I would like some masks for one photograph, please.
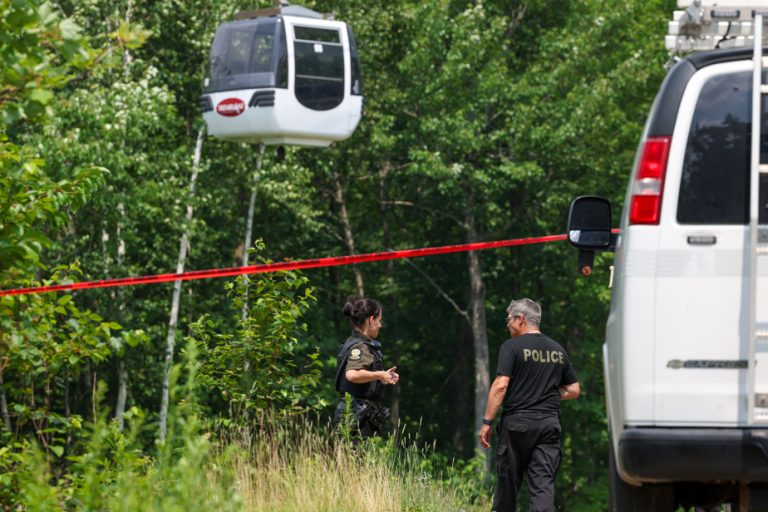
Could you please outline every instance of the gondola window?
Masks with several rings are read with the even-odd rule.
[[[273,19],[251,20],[229,24],[222,27],[216,37],[211,55],[211,84],[207,87],[208,92],[251,88],[276,87],[286,87],[283,69],[286,65],[285,40],[277,37],[282,32],[280,22]]]
[[[295,64],[295,94],[298,101],[306,107],[315,110],[330,110],[340,105],[344,98],[345,89],[344,72],[344,53],[339,31],[335,29],[325,29],[295,26],[294,30],[295,40],[294,44]]]

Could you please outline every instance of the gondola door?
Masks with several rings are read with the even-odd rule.
[[[288,43],[289,71],[289,87],[299,107],[298,113],[306,130],[316,133],[324,131],[328,141],[347,139],[360,121],[362,110],[362,96],[356,47],[346,24],[337,21],[285,16],[284,21]]]

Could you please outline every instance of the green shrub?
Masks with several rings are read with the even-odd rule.
[[[247,421],[248,417],[259,411],[272,410],[288,415],[325,407],[327,403],[315,396],[321,374],[318,348],[310,349],[302,342],[307,327],[300,321],[315,299],[307,278],[298,271],[242,276],[226,286],[233,308],[233,328],[229,329],[216,325],[206,317],[193,324],[191,337],[199,343],[203,362],[200,377],[202,385],[214,396],[209,402],[214,411]],[[256,241],[258,252],[265,247],[261,241]],[[261,263],[270,263],[269,259],[257,256]]]

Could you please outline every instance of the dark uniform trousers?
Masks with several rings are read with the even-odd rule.
[[[562,458],[561,443],[561,429],[559,417],[554,415],[546,416],[516,414],[504,416],[497,427],[498,438],[497,453],[497,485],[494,496],[493,512],[513,512],[517,511],[516,500],[527,469],[531,512],[555,512],[554,501],[555,497],[554,480]]]

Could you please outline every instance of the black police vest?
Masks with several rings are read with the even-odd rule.
[[[372,339],[363,337],[355,333],[341,346],[337,356],[336,389],[342,396],[347,393],[356,398],[372,400],[380,400],[384,392],[384,386],[379,380],[363,384],[359,384],[353,383],[346,379],[346,366],[349,352],[352,347],[360,343],[364,343],[370,350],[374,358],[374,362],[371,371],[380,371],[384,370],[383,359],[380,342]]]

